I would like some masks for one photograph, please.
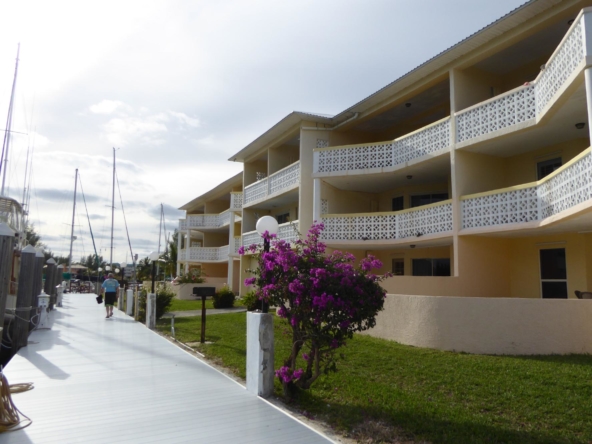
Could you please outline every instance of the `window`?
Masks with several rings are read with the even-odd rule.
[[[392,211],[400,211],[404,209],[404,201],[403,196],[399,196],[392,199]]]
[[[537,180],[541,179],[548,175],[562,166],[562,160],[563,159],[559,158],[552,159],[540,162],[537,163]]]
[[[450,276],[450,260],[451,259],[447,258],[437,259],[412,259],[412,272],[413,276]]]
[[[411,196],[411,208],[426,205],[443,201],[448,199],[448,192],[444,193],[434,193],[419,195]]]
[[[276,215],[275,217],[279,225],[287,222],[289,222],[289,213],[284,213],[282,214]]]
[[[554,249],[544,249],[540,250],[541,293],[542,298],[568,298],[567,287],[566,256],[564,247]]]
[[[396,276],[402,276],[405,274],[404,259],[399,258],[397,259],[392,259],[392,274]]]

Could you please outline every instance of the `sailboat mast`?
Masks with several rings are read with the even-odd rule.
[[[158,253],[160,256],[161,240],[162,229],[163,213],[164,213],[163,209],[163,205],[161,202],[161,214],[159,228],[159,236],[158,249]],[[160,263],[158,261],[157,263],[157,277],[159,274],[159,267]]]
[[[73,201],[73,212],[72,216],[71,235],[70,247],[68,263],[68,272],[71,275],[72,260],[73,244],[75,238],[74,235],[75,213],[76,205],[77,188],[78,176],[78,168],[75,171],[75,183]]]
[[[113,264],[112,257],[113,253],[114,223],[114,208],[115,210],[114,202],[114,198],[115,182],[116,166],[115,149],[113,146],[113,170],[112,193],[112,210],[111,233],[110,255],[110,259],[109,263],[112,270],[113,268]]]
[[[20,50],[20,43],[18,44],[14,78],[12,87],[6,126],[2,150],[2,155],[4,158],[3,163],[0,156],[0,170],[2,170],[3,175],[2,182],[2,186],[0,191],[0,195],[5,196],[5,183],[7,172],[8,155],[12,120],[12,116],[14,97],[16,83],[18,70],[18,66]]]

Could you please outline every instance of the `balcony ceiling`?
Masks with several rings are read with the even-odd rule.
[[[344,251],[369,250],[394,250],[401,251],[413,249],[418,250],[429,248],[450,246],[454,243],[452,236],[449,236],[436,239],[414,238],[396,239],[390,241],[381,240],[379,241],[324,241],[328,247]]]
[[[530,36],[507,48],[473,65],[476,68],[493,74],[502,76],[516,70],[537,60],[543,58],[547,59],[557,47],[569,29],[568,21],[562,20],[541,31]],[[534,76],[533,78],[524,80],[534,80]]]
[[[354,131],[367,132],[373,132],[385,130],[392,127],[397,123],[405,123],[411,120],[419,128],[449,115],[450,87],[448,76],[446,79],[435,85],[381,113],[361,122],[357,125],[352,126],[350,129]],[[439,105],[446,105],[444,109],[440,109],[428,112]],[[409,103],[412,105],[407,107],[405,103]]]
[[[495,137],[486,141],[463,148],[463,150],[501,157],[510,157],[570,140],[589,137],[584,80],[582,74],[576,81],[579,85],[573,94],[566,99],[565,103],[561,104],[553,116],[546,122],[526,129],[519,132],[512,132],[502,137]],[[585,128],[580,130],[575,128],[575,124],[579,122],[586,122]]]
[[[325,177],[322,180],[335,187],[343,190],[373,193],[378,193],[401,187],[424,184],[448,182],[450,175],[450,157],[449,152],[427,160],[424,160],[396,170],[394,172],[373,174],[362,174],[353,176]],[[411,179],[406,178],[411,175]]]

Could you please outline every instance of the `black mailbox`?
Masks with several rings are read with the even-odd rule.
[[[200,296],[214,296],[216,292],[216,291],[215,287],[193,287],[193,295]]]

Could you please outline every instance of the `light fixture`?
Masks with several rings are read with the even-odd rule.
[[[410,102],[406,102],[408,103],[405,103],[405,105],[407,108],[411,107],[411,103]]]
[[[108,265],[105,266],[105,271],[110,271],[111,269],[112,268]]]
[[[414,244],[410,245],[410,249],[411,247],[412,249],[416,247],[416,246],[417,245]]]
[[[575,124],[576,129],[583,129],[585,126],[585,122],[580,122]]]
[[[273,217],[267,215],[259,218],[256,224],[256,231],[262,236],[266,231],[271,235],[277,234],[279,227],[277,220]]]
[[[413,176],[412,175],[408,175],[405,177],[409,180],[411,180]]]

